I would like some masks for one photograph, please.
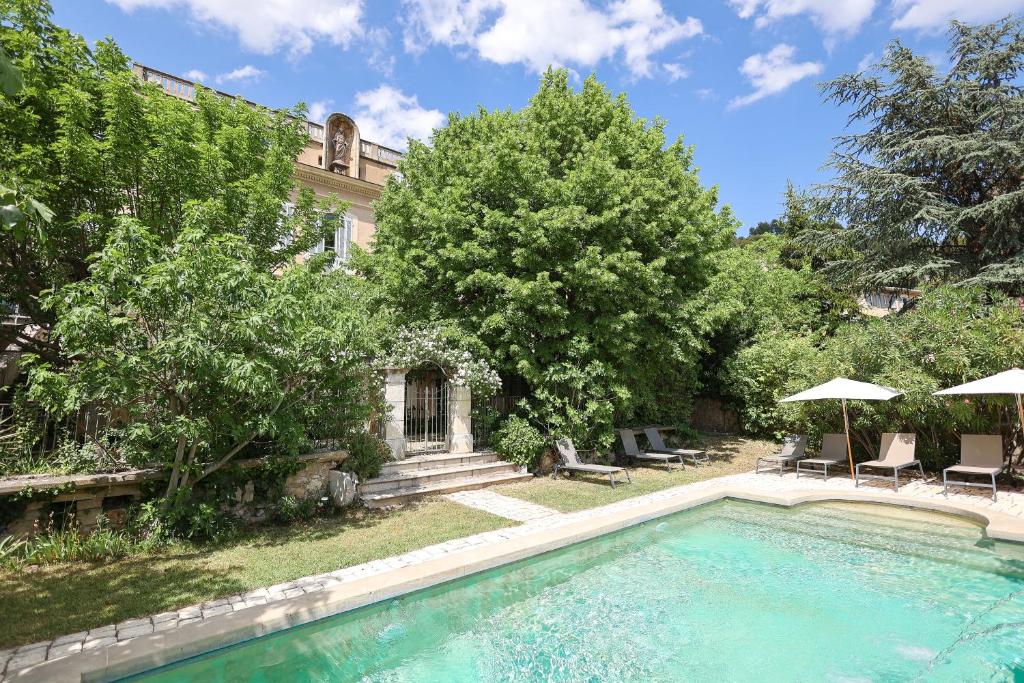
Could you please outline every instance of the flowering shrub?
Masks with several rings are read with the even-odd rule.
[[[412,367],[426,363],[433,363],[439,366],[446,374],[450,383],[457,386],[468,386],[479,394],[492,394],[500,388],[501,382],[499,375],[486,361],[474,355],[455,341],[445,330],[436,326],[419,326],[400,329],[395,339],[390,353],[384,358],[384,365],[391,367]]]

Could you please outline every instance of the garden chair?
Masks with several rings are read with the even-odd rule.
[[[996,476],[1002,473],[1003,467],[1003,444],[1001,435],[970,435],[966,434],[961,436],[961,451],[960,464],[943,469],[943,479],[944,495],[948,495],[948,484],[986,488],[992,488],[992,500],[996,502]],[[972,482],[960,480],[949,480],[947,476],[950,472],[973,475],[989,475],[991,479],[991,485],[987,482]]]
[[[860,479],[889,479],[888,475],[861,475],[859,470],[863,467],[882,469],[891,469],[895,492],[899,490],[898,476],[901,469],[917,467],[924,478],[923,466],[915,457],[916,435],[912,433],[883,433],[881,442],[880,457],[875,460],[859,463],[855,467],[855,486],[859,486]]]
[[[582,463],[579,459],[573,443],[569,438],[560,438],[554,441],[562,461],[554,466],[552,478],[556,478],[560,470],[583,472],[597,474],[608,474],[612,489],[614,489],[616,484],[614,474],[625,473],[627,482],[632,483],[627,469],[621,467]]]
[[[617,430],[623,445],[625,455],[633,461],[640,460],[663,463],[670,471],[673,469],[672,462],[674,459],[678,464],[680,469],[684,469],[683,455],[679,453],[658,453],[642,451],[637,444],[634,431],[629,429],[621,429]]]
[[[776,454],[759,457],[755,465],[755,473],[759,473],[762,464],[778,467],[778,473],[781,477],[785,465],[796,462],[803,458],[807,443],[807,435],[788,435],[783,441],[782,448],[780,452]]]
[[[847,462],[847,446],[845,434],[837,433],[823,435],[822,444],[818,457],[801,459],[796,462],[796,475],[798,479],[801,473],[822,474],[824,479],[829,478],[828,469],[830,465],[839,465]]]
[[[689,458],[693,461],[695,465],[702,464],[709,465],[711,461],[704,450],[670,448],[665,445],[659,432],[656,428],[650,427],[644,429],[644,433],[649,443],[650,447],[647,452],[652,453],[678,455]]]

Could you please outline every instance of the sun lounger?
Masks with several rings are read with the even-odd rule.
[[[961,453],[960,464],[943,469],[943,476],[944,494],[948,495],[948,485],[954,485],[992,488],[992,500],[996,501],[996,476],[1003,472],[1003,444],[1001,435],[970,435],[966,434],[961,436]],[[948,480],[949,472],[974,475],[987,475],[991,477],[991,485],[987,482],[972,482],[960,480]]]
[[[781,451],[777,454],[759,457],[755,466],[755,473],[759,473],[762,464],[778,467],[778,473],[781,477],[785,465],[796,462],[803,458],[807,443],[807,435],[788,435],[783,441],[782,447]]]
[[[847,446],[845,434],[839,433],[837,434],[827,434],[823,436],[821,449],[818,457],[801,459],[796,462],[796,475],[798,479],[801,473],[822,474],[824,479],[828,478],[828,469],[830,465],[839,465],[847,463]]]
[[[581,463],[571,439],[561,438],[555,441],[556,447],[560,455],[561,462],[555,465],[551,478],[556,478],[560,471],[574,471],[598,474],[608,474],[612,489],[616,485],[614,474],[625,473],[627,482],[631,482],[628,471],[621,467]]]
[[[702,464],[710,464],[710,460],[705,451],[693,449],[688,449],[670,448],[665,445],[659,431],[653,427],[644,428],[644,433],[649,443],[650,447],[647,451],[649,453],[679,455],[691,459],[695,465]]]
[[[642,451],[637,444],[633,430],[627,429],[617,430],[623,445],[625,455],[633,461],[642,460],[664,464],[669,470],[673,469],[672,465],[673,461],[677,462],[681,469],[685,467],[683,460],[683,455],[679,453],[658,453]]]
[[[864,467],[893,470],[892,478],[896,492],[899,488],[898,476],[901,469],[917,467],[924,478],[923,468],[919,460],[915,459],[916,435],[911,433],[886,433],[882,435],[880,454],[879,459],[855,464],[855,485],[859,486],[860,479],[889,479],[888,475],[860,475],[860,469]]]

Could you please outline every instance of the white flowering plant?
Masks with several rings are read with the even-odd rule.
[[[381,362],[384,367],[413,367],[427,363],[434,363],[443,370],[451,384],[458,386],[468,386],[477,394],[487,395],[495,393],[501,386],[501,380],[497,372],[482,358],[474,354],[448,330],[436,325],[402,328],[397,332],[390,351]]]

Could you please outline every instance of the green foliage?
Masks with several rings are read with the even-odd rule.
[[[379,437],[364,431],[356,431],[349,439],[347,444],[348,456],[341,464],[341,469],[354,473],[361,482],[378,476],[382,465],[391,459],[391,452],[387,445]]]
[[[457,328],[451,326],[443,327],[437,325],[416,324],[397,330],[390,342],[390,350],[377,365],[383,368],[412,368],[428,363],[441,368],[452,385],[471,387],[476,395],[485,396],[497,391],[501,385],[500,376],[486,362],[466,346],[473,346],[475,340],[469,339]]]
[[[193,203],[185,210],[183,230],[170,243],[134,218],[122,217],[90,267],[88,278],[66,286],[47,298],[47,308],[57,314],[52,336],[76,363],[65,369],[40,361],[31,368],[32,395],[53,411],[72,413],[87,404],[118,406],[121,422],[115,429],[117,447],[125,459],[137,465],[156,459],[171,471],[166,499],[178,501],[176,490],[193,486],[221,468],[257,438],[272,439],[282,452],[294,454],[308,444],[306,426],[330,416],[339,435],[363,423],[372,411],[371,377],[365,359],[375,343],[359,293],[364,284],[341,272],[324,273],[320,261],[287,268],[277,277],[260,264],[260,250],[241,236],[206,231],[207,211]]]
[[[318,500],[311,498],[300,499],[293,496],[283,496],[274,507],[274,518],[278,521],[287,524],[311,520],[318,512]]]
[[[726,399],[738,409],[745,429],[754,434],[772,434],[779,430],[778,408],[773,404],[779,397],[783,381],[789,377],[786,366],[814,345],[803,336],[818,337],[829,334],[857,313],[856,304],[850,297],[832,288],[813,270],[809,259],[794,252],[790,239],[767,234],[728,249],[719,256],[719,270],[689,308],[696,329],[702,332],[705,338],[702,380],[706,387],[704,394]],[[791,225],[789,214],[785,224]]]
[[[729,398],[738,408],[744,430],[753,434],[771,435],[780,439],[786,427],[786,414],[778,402],[787,395],[787,386],[797,377],[797,373],[813,363],[817,351],[815,338],[792,333],[778,335],[769,334],[758,338],[750,345],[742,347],[725,361],[721,373],[721,393]]]
[[[15,304],[36,323],[47,326],[56,323],[57,310],[41,306],[47,292],[89,277],[89,257],[103,248],[121,220],[133,219],[164,244],[174,243],[187,223],[201,222],[208,236],[237,235],[253,246],[253,266],[271,271],[316,243],[330,227],[316,213],[337,203],[316,204],[310,191],[300,192],[292,216],[281,217],[281,207],[293,186],[293,161],[308,139],[301,110],[273,113],[199,89],[194,104],[167,96],[157,84],[143,83],[130,71],[131,62],[111,41],[99,41],[93,51],[83,38],[53,24],[49,3],[36,0],[0,0],[0,46],[23,77],[23,90],[0,98],[0,180],[1,205],[22,212],[13,229],[0,229],[0,301]],[[0,348],[14,342],[58,365],[68,362],[56,340],[11,326],[0,328]]]
[[[547,441],[542,433],[527,420],[514,414],[507,418],[502,426],[493,436],[493,444],[496,451],[507,461],[532,469],[536,466],[538,459],[547,445]]]
[[[773,389],[760,401],[768,415],[771,397],[792,393],[840,376],[895,387],[905,395],[887,402],[852,402],[850,413],[854,442],[862,457],[876,455],[881,431],[910,431],[918,433],[917,452],[928,468],[949,465],[957,459],[960,433],[1002,433],[1008,448],[1017,422],[1012,404],[1001,397],[940,397],[931,395],[937,390],[1000,372],[1010,367],[1024,365],[1024,324],[1018,302],[977,289],[948,287],[928,291],[915,307],[901,314],[849,323],[815,349],[809,338],[783,343],[765,339],[749,351],[760,362],[737,360],[732,377],[740,376],[755,389],[759,381]],[[773,419],[765,419],[765,430],[795,428],[817,435],[827,431],[842,431],[841,412],[836,402],[820,401],[784,405]],[[782,360],[779,373],[767,368],[774,358]],[[788,358],[785,345],[792,345]]]
[[[965,281],[998,285],[1008,291],[1021,293],[1024,276],[1024,93],[1020,78],[1024,64],[1024,32],[1021,18],[1011,16],[995,24],[978,26],[950,23],[949,72],[941,73],[928,56],[916,54],[899,40],[891,43],[878,65],[864,72],[842,76],[822,86],[827,100],[852,107],[850,134],[841,138],[829,164],[837,178],[820,189],[818,207],[823,214],[847,224],[845,230],[806,233],[804,244],[827,257],[828,269],[839,282],[858,285],[912,286],[928,283]]]
[[[536,420],[553,430],[582,436],[584,446],[610,441],[613,413],[631,414],[651,389],[651,378],[696,363],[696,343],[681,317],[681,306],[705,284],[717,252],[728,243],[736,224],[728,210],[716,211],[717,192],[702,187],[692,166],[692,150],[678,140],[666,145],[663,122],[637,119],[624,96],[614,97],[592,77],[574,92],[566,71],[549,71],[526,109],[515,112],[481,110],[470,116],[451,115],[447,126],[434,133],[431,146],[413,142],[401,165],[402,179],[391,179],[376,206],[378,231],[373,253],[359,257],[357,266],[379,287],[383,305],[394,312],[399,324],[436,320],[456,327],[487,350],[487,359],[502,375],[523,377],[533,392],[529,400]]]
[[[97,520],[97,528],[86,534],[80,532],[76,525],[71,524],[58,528],[51,524],[39,534],[26,538],[5,537],[0,539],[0,566],[17,568],[25,565],[52,564],[70,562],[104,562],[149,551],[162,542],[151,537],[140,537],[127,530],[119,530],[110,528],[105,517],[101,514]]]

